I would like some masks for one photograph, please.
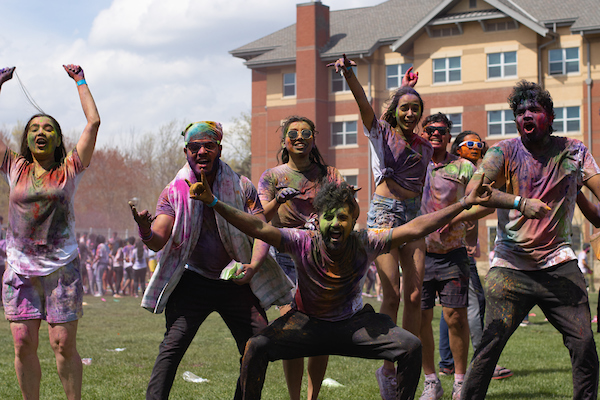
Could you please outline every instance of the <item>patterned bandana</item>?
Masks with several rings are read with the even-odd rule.
[[[220,123],[212,121],[198,121],[200,122],[190,123],[182,133],[182,136],[184,136],[184,141],[186,146],[192,140],[206,140],[204,139],[212,140],[220,144],[223,137],[223,131],[222,126]]]

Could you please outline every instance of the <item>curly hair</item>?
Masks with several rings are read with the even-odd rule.
[[[66,151],[65,149],[62,131],[59,124],[56,119],[49,115],[41,113],[34,115],[30,118],[25,127],[22,135],[20,149],[20,155],[24,157],[28,162],[33,162],[33,157],[31,151],[28,146],[27,137],[28,132],[32,122],[35,118],[42,117],[49,118],[52,122],[56,130],[57,135],[60,140],[60,145],[57,146],[55,150],[54,155],[55,162],[61,163],[66,156]]]
[[[345,182],[340,183],[328,181],[324,183],[313,201],[313,205],[316,212],[320,215],[329,210],[332,210],[343,206],[348,205],[354,220],[358,219],[360,209],[355,198],[355,191],[352,186]]]
[[[308,124],[313,133],[313,139],[315,138],[318,133],[313,122],[308,118],[300,116],[289,116],[278,129],[282,132],[281,140],[285,142],[286,135],[290,125],[295,122],[304,122]],[[327,173],[327,166],[316,145],[316,142],[313,140],[313,146],[309,155],[310,162],[318,165],[324,177]],[[282,164],[285,164],[289,162],[289,153],[285,146],[282,146],[277,154],[277,161]],[[281,153],[281,160],[279,157]]]
[[[399,102],[400,98],[405,95],[410,94],[415,95],[418,99],[420,104],[421,114],[419,115],[418,120],[421,119],[424,107],[424,104],[422,99],[418,92],[413,88],[409,86],[402,86],[396,90],[396,91],[389,100],[389,104],[381,119],[387,122],[391,126],[395,128],[397,125],[396,112]]]
[[[539,84],[525,80],[521,80],[514,86],[512,91],[508,98],[508,102],[513,112],[513,115],[516,116],[517,109],[520,104],[526,101],[536,102],[546,111],[548,115],[555,116],[552,97],[548,91],[543,89]],[[551,132],[554,130],[550,127]]]

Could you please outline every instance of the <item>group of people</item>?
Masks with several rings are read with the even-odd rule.
[[[448,153],[452,124],[441,112],[422,119],[424,102],[414,88],[419,76],[409,70],[379,120],[351,67],[355,64],[345,57],[329,65],[344,75],[358,106],[372,155],[372,167],[376,188],[368,210],[367,229],[354,229],[361,210],[354,196],[358,189],[346,183],[336,168],[327,165],[314,142],[318,131],[310,118],[291,116],[282,123],[280,161],[261,175],[257,188],[221,160],[222,125],[213,121],[194,122],[183,129],[183,149],[187,162],[160,194],[155,213],[130,207],[139,229],[138,248],[128,248],[97,238],[92,248],[74,234],[73,196],[82,173],[90,163],[100,120],[81,67],[65,65],[66,73],[75,81],[87,124],[74,150],[66,152],[58,122],[46,114],[35,115],[26,125],[19,154],[0,143],[1,171],[10,183],[6,270],[3,281],[3,305],[15,342],[15,369],[24,398],[38,399],[41,371],[37,355],[38,333],[41,321],[46,319],[61,381],[68,399],[81,399],[82,364],[76,346],[77,320],[82,317],[83,262],[89,263],[88,286],[97,294],[109,289],[119,296],[125,263],[141,263],[143,246],[159,254],[158,264],[143,295],[142,306],[155,313],[165,312],[166,330],[147,388],[146,399],[168,399],[179,364],[203,321],[216,310],[232,332],[240,354],[240,374],[235,390],[234,399],[260,399],[269,361],[282,360],[290,399],[298,399],[307,356],[308,398],[317,399],[330,354],[383,360],[375,373],[382,399],[414,399],[422,367],[426,381],[421,399],[439,399],[444,394],[435,370],[432,319],[436,297],[442,305],[454,375],[452,399],[483,399],[498,368],[497,363],[505,344],[535,303],[561,333],[572,357],[574,399],[596,399],[598,386],[598,362],[585,283],[571,245],[571,222],[576,202],[593,225],[600,226],[600,210],[578,192],[585,185],[600,199],[600,169],[584,145],[577,140],[552,136],[553,106],[549,93],[532,82],[518,82],[509,98],[520,137],[493,145],[480,162],[485,145],[476,132],[461,132]],[[477,257],[476,220],[498,210],[498,236],[485,290],[481,289],[473,257]],[[362,301],[362,285],[373,261],[380,276],[383,296],[380,313]],[[402,327],[396,325],[401,292],[399,265],[402,269],[404,300]],[[279,306],[281,316],[269,324],[265,310],[272,305]],[[0,87],[13,76],[14,68],[0,69]],[[467,359],[470,332],[475,352],[470,364]],[[467,309],[472,302],[478,304],[472,316]],[[469,299],[469,281],[476,296]]]

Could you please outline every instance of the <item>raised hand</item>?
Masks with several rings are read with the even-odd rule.
[[[413,68],[412,65],[406,72],[402,80],[401,86],[407,86],[414,87],[416,84],[418,80],[418,72],[412,72]]]
[[[467,205],[481,205],[485,206],[485,203],[491,199],[492,195],[492,186],[493,182],[488,184],[483,184],[484,179],[484,175],[475,175],[472,179],[477,185],[468,195],[465,199]]]
[[[275,197],[277,203],[282,204],[302,193],[296,189],[287,187],[284,187],[279,189]]]
[[[190,198],[195,200],[199,200],[206,204],[212,202],[214,198],[210,186],[207,181],[204,171],[202,171],[201,176],[201,181],[196,183],[192,184],[186,179],[186,181],[189,186],[189,190]]]
[[[347,72],[352,69],[351,68],[352,66],[356,66],[357,64],[353,61],[347,58],[345,54],[342,55],[344,56],[333,63],[332,63],[325,65],[328,67],[334,67],[336,72],[340,72],[340,69],[345,72]]]
[[[146,210],[144,210],[138,213],[138,212],[133,202],[129,201],[131,202],[128,203],[131,209],[134,219],[138,225],[140,229],[144,232],[148,232],[151,228],[152,223],[154,219],[150,213]]]
[[[83,70],[79,65],[69,64],[67,65],[63,65],[63,67],[70,77],[77,82],[81,80],[85,79]]]
[[[14,71],[15,71],[16,67],[6,67],[8,68],[4,68],[0,69],[0,86],[5,82],[11,79],[12,79]]]

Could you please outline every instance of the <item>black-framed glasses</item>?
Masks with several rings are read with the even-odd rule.
[[[459,147],[465,146],[470,149],[477,149],[482,150],[484,146],[484,144],[483,142],[471,141],[464,141],[459,144]]]
[[[287,135],[290,140],[295,140],[299,138],[299,136],[306,140],[310,139],[313,135],[313,134],[312,130],[308,129],[304,129],[301,131],[295,130],[297,129],[287,130]]]
[[[209,142],[189,142],[186,147],[193,155],[197,154],[200,150],[202,148],[203,148],[208,152],[212,152],[216,151],[218,147],[218,143],[211,141]]]
[[[424,128],[424,132],[425,132],[429,135],[431,135],[435,133],[436,131],[443,135],[447,133],[449,133],[449,129],[446,127],[429,126]]]

